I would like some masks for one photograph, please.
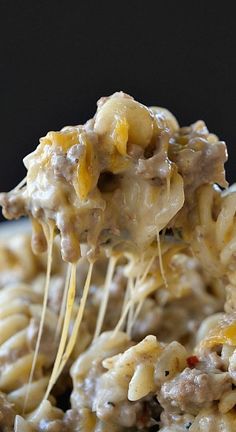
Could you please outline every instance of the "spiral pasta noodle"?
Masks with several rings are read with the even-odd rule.
[[[9,401],[14,404],[15,409],[19,412],[22,412],[24,405],[24,400],[27,389],[27,383],[29,376],[34,350],[34,340],[41,311],[42,296],[32,290],[30,286],[18,283],[4,287],[0,292],[0,323],[1,327],[0,348],[0,390],[7,393]],[[30,386],[28,403],[25,408],[26,412],[33,411],[39,404],[43,398],[48,381],[50,368],[53,361],[53,353],[49,356],[49,350],[45,352],[46,346],[41,351],[37,363],[33,381]],[[54,312],[48,310],[46,324],[49,341],[54,332],[57,318]]]
[[[190,216],[189,228],[187,230],[186,239],[190,242],[194,252],[200,261],[204,269],[212,276],[220,278],[225,281],[227,297],[227,301],[225,307],[227,311],[235,310],[235,263],[236,241],[236,193],[233,186],[226,191],[221,192],[217,187],[206,185],[200,188],[197,192],[197,203]]]

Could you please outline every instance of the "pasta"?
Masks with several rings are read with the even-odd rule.
[[[23,410],[24,399],[27,389],[27,384],[33,353],[35,334],[37,334],[37,327],[41,312],[41,308],[42,296],[35,292],[26,285],[17,284],[4,287],[0,293],[0,313],[1,327],[0,350],[0,358],[1,370],[0,387],[1,391],[7,392],[9,401],[14,404],[15,408],[19,413]],[[33,381],[30,385],[28,403],[26,407],[26,412],[31,411],[36,408],[43,398],[44,393],[48,382],[49,374],[45,372],[50,369],[50,367],[53,362],[53,352],[50,354],[50,344],[52,343],[55,328],[56,316],[52,311],[48,311],[45,329],[45,335],[47,342],[42,343],[40,353],[38,357]]]
[[[46,254],[36,255],[32,253],[31,244],[31,235],[30,228],[27,224],[23,230],[27,232],[21,233],[17,232],[13,235],[0,237],[0,287],[1,287],[9,283],[20,282],[30,283],[38,274],[44,274],[46,270]],[[60,252],[56,241],[54,247],[52,267],[52,275],[63,273],[63,266],[60,259]]]
[[[10,219],[28,216],[32,224],[32,233],[16,234],[9,239],[0,239],[0,427],[7,432],[145,432],[149,431],[176,432],[233,432],[236,428],[236,260],[236,186],[228,187],[223,168],[228,156],[225,143],[209,132],[203,120],[182,128],[172,113],[161,107],[146,107],[121,91],[99,100],[95,115],[83,125],[65,127],[59,132],[50,132],[40,140],[38,147],[23,160],[27,170],[26,178],[12,191],[0,194],[0,201],[5,216]]]
[[[63,416],[63,412],[57,408],[52,406],[49,401],[44,401],[40,406],[34,413],[29,416],[28,421],[26,421],[19,415],[16,416],[15,422],[15,426],[14,428],[15,432],[33,432],[41,429],[40,424],[44,423],[43,424],[44,429],[48,430],[52,429],[63,430],[62,428],[64,428],[62,420]]]

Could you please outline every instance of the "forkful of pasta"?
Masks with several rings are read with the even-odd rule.
[[[113,94],[110,98],[102,98],[98,103],[98,110],[94,117],[83,126],[65,127],[59,132],[50,132],[41,140],[36,150],[25,158],[24,162],[27,169],[26,186],[7,195],[2,195],[3,213],[8,218],[16,218],[26,214],[32,219],[33,227],[32,247],[37,252],[42,252],[47,246],[45,231],[53,224],[56,232],[60,232],[62,257],[66,262],[76,262],[80,256],[80,243],[88,244],[91,259],[95,258],[100,246],[107,245],[117,249],[121,243],[141,250],[153,241],[156,235],[156,228],[162,230],[182,206],[184,201],[183,182],[174,165],[168,157],[168,137],[178,129],[177,121],[169,112],[158,109],[149,109],[122,92]]]

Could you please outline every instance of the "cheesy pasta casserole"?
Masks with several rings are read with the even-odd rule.
[[[83,125],[65,127],[59,132],[51,131],[41,139],[36,149],[23,160],[28,173],[25,179],[10,192],[0,194],[0,202],[6,219],[16,219],[26,215],[31,221],[32,231],[13,235],[0,241],[0,430],[22,432],[187,432],[232,432],[236,430],[236,188],[226,183],[224,167],[227,157],[226,144],[209,132],[203,120],[186,127],[180,127],[176,118],[168,110],[158,107],[146,107],[121,91],[98,100],[96,115]]]

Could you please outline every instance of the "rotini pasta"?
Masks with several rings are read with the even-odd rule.
[[[37,255],[33,254],[31,246],[31,233],[29,224],[24,224],[21,228],[23,233],[16,229],[14,235],[9,233],[7,236],[0,236],[0,287],[1,287],[9,283],[18,282],[29,282],[41,273],[44,274],[46,266],[46,259],[45,254]],[[63,266],[61,265],[60,254],[57,242],[56,242],[54,247],[53,256],[53,261],[52,274],[63,272]],[[6,227],[6,233],[10,229]]]
[[[3,288],[0,292],[0,324],[1,328],[0,347],[0,367],[1,371],[0,380],[0,389],[8,394],[8,399],[15,407],[18,412],[23,411],[24,399],[27,389],[27,383],[34,350],[35,336],[41,312],[41,305],[42,299],[41,295],[33,291],[29,286],[25,285],[15,284]],[[28,403],[25,408],[26,412],[31,411],[36,408],[43,398],[46,387],[48,382],[49,372],[54,357],[52,348],[56,320],[56,316],[53,312],[48,310],[45,326],[45,335],[47,342],[42,343],[40,354],[38,359],[33,382],[30,386]]]

